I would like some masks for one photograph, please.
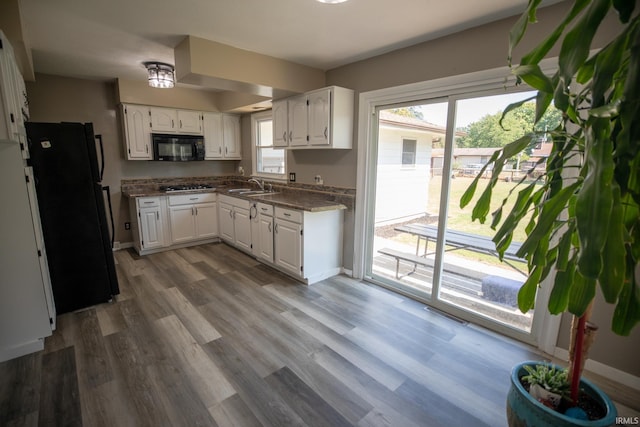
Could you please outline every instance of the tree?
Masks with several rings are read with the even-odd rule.
[[[424,121],[423,113],[415,106],[408,106],[410,107],[395,108],[389,110],[391,113],[406,117],[410,117],[419,119]]]
[[[459,147],[471,148],[492,147],[500,148],[506,145],[512,141],[518,139],[532,131],[543,131],[555,129],[559,124],[561,120],[561,115],[559,111],[553,108],[549,109],[547,112],[534,127],[535,119],[535,102],[526,102],[519,108],[508,113],[504,118],[501,127],[500,122],[502,115],[501,111],[494,114],[487,114],[479,120],[470,124],[466,130],[467,135],[460,137],[458,140]]]

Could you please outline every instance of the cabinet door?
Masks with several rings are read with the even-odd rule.
[[[231,205],[224,203],[219,203],[219,231],[220,235],[223,239],[232,243],[235,241],[234,224],[233,214],[234,214],[233,208]]]
[[[275,248],[275,264],[288,270],[292,273],[298,276],[302,276],[301,232],[302,228],[300,224],[277,219],[275,223],[275,232],[274,236]]]
[[[258,256],[272,263],[274,259],[274,254],[273,250],[274,246],[273,233],[273,228],[274,222],[273,217],[265,215],[259,214],[258,219],[259,224],[258,231],[258,237],[259,247]]]
[[[191,241],[196,238],[195,227],[195,218],[193,205],[183,205],[179,206],[173,206],[169,208],[170,223],[171,237],[172,243],[181,243]]]
[[[247,251],[251,251],[251,224],[249,214],[249,210],[244,208],[234,207],[234,218],[235,222],[234,226],[235,238],[235,243],[238,247],[243,249]]]
[[[203,125],[205,149],[205,159],[219,159],[223,157],[223,136],[222,115],[218,113],[204,113],[203,118]]]
[[[287,100],[273,102],[272,107],[273,131],[273,145],[277,147],[288,147],[288,115]]]
[[[125,139],[127,147],[127,158],[130,160],[151,160],[153,156],[150,148],[151,142],[150,121],[149,108],[144,106],[128,105],[123,105],[123,113],[125,120]]]
[[[308,121],[309,145],[329,145],[331,132],[330,125],[330,121],[331,93],[329,89],[312,93],[308,95],[309,102]]]
[[[202,114],[196,111],[182,110],[178,110],[177,113],[178,123],[177,121],[178,128],[178,132],[183,133],[187,133],[191,134],[202,135],[203,133]]]
[[[306,146],[308,142],[307,139],[307,125],[308,117],[307,98],[305,94],[288,99],[288,117],[289,139],[289,146]]]
[[[241,159],[240,128],[240,117],[232,115],[223,115],[223,134],[224,158],[229,159]]]
[[[164,243],[164,236],[162,224],[163,222],[160,207],[150,207],[148,208],[141,208],[139,212],[140,221],[141,245],[143,249],[150,249],[163,247]]]
[[[205,238],[216,237],[218,234],[218,228],[217,203],[203,203],[194,205],[196,222],[196,236],[199,238]]]
[[[173,133],[177,131],[177,124],[178,120],[177,115],[177,111],[174,109],[152,107],[150,108],[151,114],[151,128],[153,132],[162,132]]]

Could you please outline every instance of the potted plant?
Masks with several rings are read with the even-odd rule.
[[[640,319],[640,75],[640,17],[634,9],[636,1],[618,0],[574,0],[568,14],[551,34],[521,59],[518,65],[511,65],[511,54],[522,39],[529,23],[535,22],[540,0],[529,0],[528,7],[510,31],[509,64],[519,83],[524,81],[536,90],[536,123],[552,104],[562,112],[563,120],[558,127],[547,132],[532,132],[497,151],[461,198],[462,208],[470,203],[485,169],[490,171],[489,181],[473,207],[472,218],[484,223],[489,214],[492,190],[507,162],[537,142],[544,133],[552,137],[552,150],[544,165],[545,173],[533,180],[523,177],[510,195],[516,199],[510,212],[503,212],[506,200],[492,214],[491,226],[496,232],[493,239],[501,256],[511,242],[514,230],[522,223],[526,225],[527,237],[518,253],[528,264],[529,276],[518,293],[518,306],[524,312],[532,309],[538,288],[546,278],[553,281],[547,309],[553,314],[568,312],[574,316],[568,373],[570,388],[569,399],[575,404],[582,388],[604,404],[608,401],[596,387],[580,378],[584,359],[596,329],[587,322],[598,287],[608,303],[616,304],[611,323],[612,332],[627,336]],[[594,35],[608,13],[617,13],[622,31],[608,44],[592,55],[591,46]],[[556,72],[550,76],[544,74],[539,63],[556,44],[560,45]],[[527,370],[521,364],[513,369],[512,389],[521,385],[519,378],[527,375]],[[520,106],[531,98],[506,107],[503,116]],[[604,422],[613,423],[616,411],[612,412]],[[562,425],[556,419],[551,425]]]

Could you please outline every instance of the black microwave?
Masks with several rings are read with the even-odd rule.
[[[154,160],[161,161],[197,161],[204,160],[205,152],[203,136],[185,135],[159,134],[152,134],[152,139]]]

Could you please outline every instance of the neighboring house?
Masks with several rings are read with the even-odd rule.
[[[521,163],[520,168],[523,172],[530,173],[534,175],[541,174],[546,168],[546,161],[550,154],[553,144],[550,142],[540,142],[532,151],[527,161]]]
[[[476,167],[481,166],[487,163],[492,155],[498,148],[493,147],[491,148],[454,148],[453,152],[452,167],[454,174],[458,172],[466,175],[465,170],[469,170],[480,169]],[[444,149],[434,149],[432,155],[433,159],[432,164],[434,171],[439,171],[441,173],[444,161]]]
[[[425,215],[429,194],[429,181],[431,177],[432,148],[433,144],[444,140],[445,128],[413,117],[402,116],[384,110],[380,112],[379,127],[378,177],[376,190],[377,194],[375,212],[375,224],[393,223]],[[387,203],[393,199],[396,203]]]

